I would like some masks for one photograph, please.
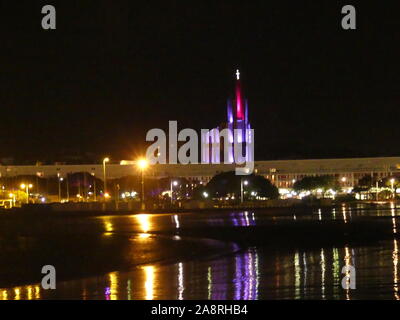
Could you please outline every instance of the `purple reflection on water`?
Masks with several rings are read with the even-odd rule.
[[[244,212],[232,213],[230,215],[230,219],[232,222],[234,226],[242,226],[240,227],[247,226],[255,226],[256,224],[254,213],[251,214],[247,211]]]
[[[110,287],[106,287],[105,290],[105,296],[106,300],[109,300],[110,299],[111,291]]]
[[[235,259],[236,273],[234,281],[235,285],[235,300],[240,300],[241,298],[241,291],[242,273],[241,275],[242,269],[242,263],[243,265],[242,259],[242,255],[239,255],[235,257]]]
[[[211,264],[212,276],[212,280],[211,299],[214,300],[225,300],[227,299],[228,285],[229,282],[227,278],[226,267],[225,263],[215,262]]]
[[[237,255],[235,258],[235,265],[236,267],[234,283],[235,285],[235,291],[234,300],[252,300],[257,299],[258,295],[258,265],[257,252],[255,249],[251,248],[241,255]]]

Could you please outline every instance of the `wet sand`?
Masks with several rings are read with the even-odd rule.
[[[376,209],[345,206],[339,209],[295,209],[283,214],[262,210],[239,212],[223,212],[164,214],[143,214],[119,216],[79,217],[7,218],[1,217],[0,235],[0,299],[244,299],[288,299],[301,298],[324,299],[360,299],[369,298],[398,299],[398,208],[383,206]],[[43,264],[53,264],[57,270],[57,290],[45,292],[38,284],[41,278],[40,269]],[[356,265],[358,290],[344,290],[340,285],[342,277],[341,270],[347,264]]]

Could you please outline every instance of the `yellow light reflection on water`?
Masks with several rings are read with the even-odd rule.
[[[117,300],[118,298],[118,274],[117,272],[113,272],[109,274],[110,290],[110,300]]]
[[[21,300],[21,289],[18,287],[14,289],[14,300]]]
[[[113,231],[114,231],[114,227],[112,222],[111,221],[108,217],[102,217],[104,228],[106,232],[104,232],[104,235],[107,236],[111,236]]]
[[[307,261],[306,252],[303,252],[303,281],[304,295],[308,294],[307,293],[307,271],[308,273],[307,265]]]
[[[345,259],[344,257],[345,265],[346,267],[350,267],[350,268],[346,268],[346,270],[351,270],[349,269],[354,266],[351,265],[351,256],[349,248],[346,245],[345,250]],[[346,300],[350,300],[350,278],[348,277],[347,280],[347,289],[345,289],[346,291]],[[346,271],[346,276],[348,276],[349,276],[349,271]]]
[[[151,224],[151,220],[150,222],[151,216],[148,214],[138,214],[140,215],[135,215],[135,219],[136,218],[138,222],[142,232],[145,233],[146,233],[150,230],[151,230],[152,225]]]
[[[339,298],[339,287],[341,286],[340,275],[340,268],[339,253],[337,248],[333,248],[333,252],[332,271],[332,276],[334,280],[335,285],[334,286],[334,298],[337,299]]]
[[[37,286],[27,285],[29,286],[17,287],[0,290],[0,300],[29,300],[40,299],[40,288],[37,284]]]
[[[300,299],[300,280],[301,282],[300,275],[300,264],[299,251],[296,251],[294,258],[295,276],[295,299]]]
[[[325,299],[325,274],[326,270],[325,261],[325,256],[323,248],[321,248],[320,259],[321,257],[321,263],[320,261],[321,267],[321,289],[322,299]]]
[[[35,299],[39,299],[41,298],[40,293],[40,289],[39,285],[36,285],[35,288]]]
[[[131,280],[128,279],[127,282],[127,298],[128,300],[132,300],[132,295],[131,297],[132,292],[131,285]]]
[[[207,277],[208,287],[207,285],[208,293],[208,300],[211,300],[212,294],[212,270],[211,266],[209,267],[208,268]]]
[[[32,300],[33,298],[33,288],[32,286],[28,286],[27,289],[27,298],[28,300]]]
[[[394,234],[397,234],[397,230],[395,214],[395,208],[393,203],[391,203],[391,213],[392,217],[393,231]]]
[[[106,221],[105,226],[107,232],[112,232],[113,230],[113,226],[111,222],[107,222]]]
[[[176,228],[179,229],[180,228],[180,224],[178,215],[175,215],[173,216]]]
[[[139,238],[142,239],[146,239],[150,237],[151,235],[147,233],[141,233],[140,235],[139,233]]]
[[[344,222],[347,223],[347,217],[346,208],[345,204],[342,204],[342,208],[343,218]]]
[[[394,245],[392,257],[393,257],[393,280],[394,292],[394,296],[396,300],[400,300],[399,289],[399,285],[398,268],[399,252],[398,248],[398,244],[397,239],[394,239]]]
[[[0,300],[8,300],[8,295],[7,290],[4,290],[0,291]]]
[[[145,281],[144,285],[145,293],[145,299],[148,300],[153,300],[154,298],[154,285],[155,271],[155,267],[153,266],[144,266],[143,269],[145,273]]]

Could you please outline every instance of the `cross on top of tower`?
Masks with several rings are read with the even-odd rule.
[[[240,73],[238,68],[236,71],[236,77],[238,81],[240,78]]]

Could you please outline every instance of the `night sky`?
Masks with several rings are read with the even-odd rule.
[[[255,131],[257,160],[369,156],[399,156],[400,58],[400,10],[390,1],[372,1],[368,4],[351,1],[141,1],[38,1],[25,1],[0,1],[0,34],[1,38],[0,61],[0,98],[1,116],[0,159],[14,158],[16,163],[28,163],[36,160],[51,161],[70,159],[71,155],[96,160],[108,155],[115,159],[131,159],[144,152],[146,132],[152,128],[167,128],[169,120],[177,120],[179,128],[213,128],[226,119],[226,99],[233,94],[235,69],[239,68],[249,105],[249,117]],[[57,8],[57,29],[52,31],[41,30],[41,6],[52,3]],[[352,3],[357,8],[357,30],[344,31],[341,27],[341,6]]]

